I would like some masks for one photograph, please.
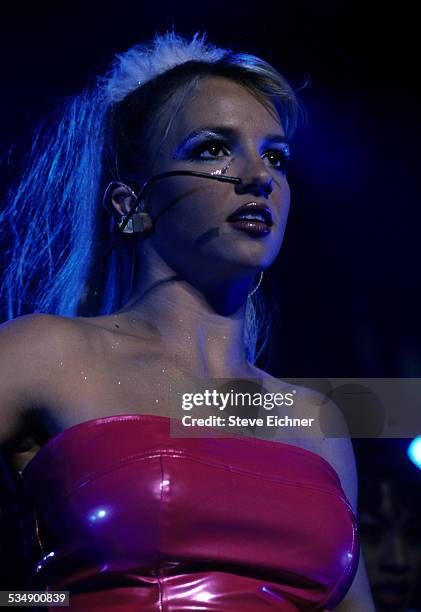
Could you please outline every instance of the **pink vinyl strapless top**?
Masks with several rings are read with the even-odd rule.
[[[334,608],[345,595],[352,582],[358,564],[359,550],[355,516],[343,492],[337,472],[320,455],[289,444],[247,437],[219,438],[175,438],[170,435],[170,418],[154,415],[119,415],[87,421],[67,429],[50,440],[26,467],[22,474],[25,490],[35,511],[37,529],[34,539],[40,553],[33,568],[34,584],[42,590],[70,590],[71,611],[178,612],[197,610],[205,612],[262,612],[268,610],[291,612]]]

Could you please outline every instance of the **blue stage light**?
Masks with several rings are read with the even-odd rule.
[[[421,436],[417,436],[419,437],[414,438],[408,447],[407,452],[408,456],[415,465],[421,470]]]

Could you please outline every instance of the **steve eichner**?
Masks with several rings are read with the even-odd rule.
[[[184,415],[182,418],[182,425],[189,426],[223,427],[227,426],[232,427],[261,427],[265,426],[274,427],[311,427],[316,418],[293,418],[286,415],[280,416],[272,414],[268,414],[263,418],[258,417],[254,418],[231,415],[227,417],[223,417],[218,415],[210,415],[206,417],[194,417],[190,415]]]
[[[208,406],[224,411],[229,402],[231,408],[239,404],[257,407],[262,407],[266,410],[271,410],[276,406],[294,406],[295,389],[290,393],[267,393],[263,394],[259,393],[252,394],[248,393],[236,393],[232,390],[228,393],[221,393],[214,390],[206,390],[202,393],[183,393],[182,398],[182,409],[186,411],[199,406]],[[281,416],[277,414],[267,414],[263,417],[248,417],[236,415],[223,416],[217,415],[209,415],[205,417],[194,417],[190,415],[183,415],[182,424],[186,426],[223,427],[227,426],[233,427],[311,427],[316,418],[299,418],[286,415]]]

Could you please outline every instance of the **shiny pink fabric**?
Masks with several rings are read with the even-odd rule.
[[[153,415],[122,415],[87,421],[64,431],[48,442],[23,471],[24,486],[37,516],[39,559],[33,570],[39,588],[71,590],[71,610],[117,610],[123,612],[185,612],[189,610],[239,612],[262,612],[269,609],[287,612],[332,608],[342,599],[352,582],[358,562],[359,551],[355,517],[342,489],[336,471],[318,454],[287,444],[251,438],[171,438],[169,418]]]

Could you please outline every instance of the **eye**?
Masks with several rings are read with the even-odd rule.
[[[200,161],[207,161],[220,160],[225,157],[229,155],[229,152],[223,141],[212,140],[214,141],[208,141],[201,144],[193,151],[192,159]]]
[[[290,156],[289,149],[272,149],[265,152],[263,159],[267,159],[270,165],[281,171],[285,171],[288,165],[289,159],[290,161]]]

